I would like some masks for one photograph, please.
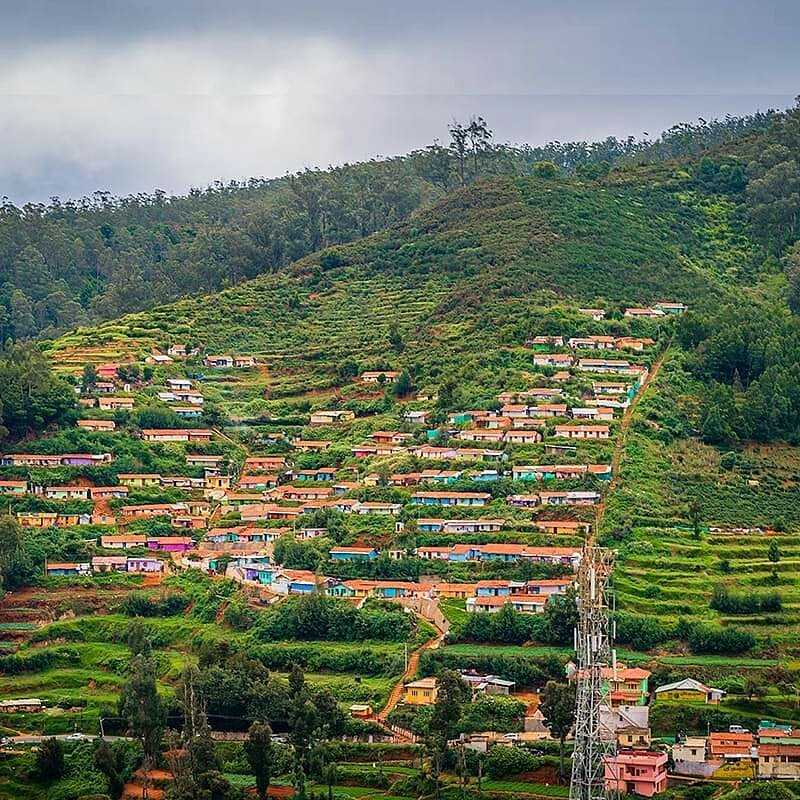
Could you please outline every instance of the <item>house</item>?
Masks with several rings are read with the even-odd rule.
[[[568,588],[574,584],[573,578],[546,578],[544,579],[533,579],[525,582],[523,589],[524,593],[548,596],[558,594],[565,594]]]
[[[615,755],[604,758],[605,786],[607,792],[618,792],[624,794],[636,794],[645,797],[652,797],[665,791],[667,787],[667,754],[663,752],[632,750],[620,750]]]
[[[48,577],[73,576],[86,576],[91,574],[91,564],[87,562],[73,563],[75,562],[45,562],[45,572]]]
[[[182,553],[194,548],[194,542],[191,537],[183,536],[147,536],[147,549],[165,552],[175,552]]]
[[[637,318],[657,318],[665,316],[665,312],[659,308],[643,307],[627,307],[624,312],[624,317]]]
[[[592,528],[591,523],[573,519],[537,519],[534,523],[538,529],[554,535],[564,533],[574,535],[580,533],[588,533]]]
[[[99,381],[94,384],[94,392],[98,394],[112,394],[116,389],[116,385],[114,382],[106,381]]]
[[[459,670],[461,677],[471,688],[474,694],[501,695],[507,696],[516,685],[514,681],[507,680],[497,675],[485,675],[472,670]]]
[[[112,420],[90,419],[79,419],[77,422],[77,426],[82,429],[94,432],[110,432],[115,430],[117,424]]]
[[[437,679],[434,677],[426,677],[407,683],[404,688],[403,702],[412,705],[431,705],[435,704],[438,692],[437,685]]]
[[[127,366],[112,362],[96,365],[95,368],[95,373],[98,378],[112,381],[117,379],[118,375],[118,370],[120,366]]]
[[[374,712],[372,706],[367,703],[355,703],[350,705],[349,710],[350,716],[357,719],[367,719],[371,718]]]
[[[601,479],[609,480],[611,476],[611,466],[598,464],[574,464],[570,465],[537,465],[533,466],[519,465],[512,467],[512,480],[579,480],[588,475],[593,475]]]
[[[27,493],[28,489],[27,481],[21,480],[0,480],[0,494],[7,494],[22,495]]]
[[[273,488],[277,486],[278,475],[242,475],[239,480],[238,488],[244,491],[263,491],[269,488]]]
[[[471,533],[494,532],[501,530],[506,520],[501,519],[489,519],[485,518],[461,520],[455,519],[434,519],[422,518],[417,520],[417,529],[423,532],[437,532],[450,534]]]
[[[588,308],[579,308],[578,310],[580,313],[590,317],[594,320],[597,321],[601,320],[605,318],[606,313],[604,309]]]
[[[571,416],[575,419],[587,419],[597,421],[613,421],[614,416],[614,412],[613,408],[609,408],[596,406],[590,406],[588,407],[575,407],[570,410]]]
[[[186,454],[185,460],[188,466],[203,467],[207,469],[219,468],[224,460],[224,457],[219,455],[191,454]]]
[[[285,484],[269,494],[275,497],[281,497],[286,500],[291,501],[301,501],[323,499],[330,497],[333,493],[333,488],[329,486],[301,486],[297,487],[290,484]]]
[[[100,546],[105,549],[127,549],[139,547],[145,547],[147,543],[147,538],[145,534],[127,534],[125,535],[109,535],[100,537]]]
[[[710,687],[692,678],[688,678],[677,682],[666,684],[655,689],[655,697],[659,700],[665,700],[678,701],[682,703],[689,702],[708,704],[718,704],[727,692]]]
[[[186,357],[188,354],[187,346],[184,344],[173,344],[168,347],[167,354],[173,357]]]
[[[796,739],[790,743],[759,744],[757,749],[758,763],[758,778],[763,779],[796,780],[800,779],[800,743]]]
[[[327,426],[341,424],[355,420],[355,412],[348,410],[319,410],[321,411],[312,412],[308,423],[312,426]]]
[[[334,481],[337,470],[333,467],[323,467],[316,469],[298,469],[293,472],[293,477],[303,481]]]
[[[400,375],[400,371],[381,370],[383,371],[363,371],[360,376],[360,381],[364,383],[375,384],[390,384],[396,382]]]
[[[356,561],[366,561],[373,560],[378,557],[379,552],[376,548],[368,547],[344,546],[339,546],[329,550],[329,557],[333,560]]]
[[[459,599],[466,599],[475,594],[477,584],[439,582],[430,584],[430,593],[434,596],[442,598]]]
[[[456,438],[461,440],[494,443],[501,443],[504,439],[504,431],[494,429],[477,428],[459,431]]]
[[[536,353],[533,357],[533,362],[535,366],[562,368],[572,366],[574,361],[573,356],[569,354],[551,353]]]
[[[44,489],[45,498],[59,500],[89,500],[89,487],[83,486],[49,486]]]
[[[551,403],[547,404],[543,404],[527,407],[525,416],[537,418],[544,418],[563,417],[567,416],[567,405],[559,403]]]
[[[403,419],[408,422],[415,424],[425,424],[430,415],[430,411],[416,410],[411,410],[404,412]]]
[[[203,360],[204,366],[215,368],[232,368],[234,365],[233,357],[229,355],[207,355]]]
[[[134,398],[126,396],[103,395],[98,398],[98,407],[102,410],[132,410],[134,407]]]
[[[173,358],[169,355],[158,353],[152,353],[145,357],[145,363],[152,365],[164,365],[173,363]]]
[[[611,336],[595,335],[597,336],[579,337],[573,337],[569,339],[567,343],[570,348],[575,349],[589,349],[593,350],[614,349],[615,337]]]
[[[251,456],[245,460],[243,468],[243,473],[269,472],[268,473],[287,469],[286,459],[281,456]]]
[[[711,732],[708,737],[707,749],[710,758],[728,761],[746,761],[753,758],[755,751],[754,747],[755,741],[753,734],[748,731],[730,731],[728,732]]]
[[[96,454],[83,453],[75,454],[46,455],[41,454],[26,453],[22,454],[9,454],[0,456],[0,466],[20,466],[54,468],[63,466],[74,467],[90,467],[113,462],[113,457],[110,453]]]
[[[91,487],[89,490],[89,498],[94,501],[108,499],[119,499],[127,497],[129,490],[127,486],[109,486],[105,487]]]
[[[142,429],[142,437],[145,441],[152,442],[209,442],[213,437],[213,431],[206,429],[190,429]]]
[[[411,496],[411,502],[415,504],[445,506],[482,506],[491,501],[491,495],[488,493],[474,492],[417,492]]]
[[[120,510],[121,517],[125,520],[146,518],[163,517],[161,516],[170,517],[175,513],[179,513],[189,511],[186,507],[180,504],[172,504],[162,503],[160,504],[142,504],[123,506]]]
[[[608,439],[610,435],[610,428],[606,425],[557,425],[555,428],[555,436],[573,439],[593,439],[597,440],[604,439]]]
[[[466,611],[473,613],[497,613],[508,604],[516,611],[522,613],[542,613],[549,597],[537,595],[515,594],[502,595],[478,596],[466,598]]]
[[[706,766],[707,756],[707,737],[695,736],[687,736],[675,742],[671,749],[672,758],[675,765],[675,772],[679,774],[701,774]],[[716,769],[716,763],[712,769]]]
[[[651,743],[651,733],[649,723],[649,706],[621,705],[613,708],[604,703],[600,709],[600,735],[605,740],[616,740],[619,748],[624,749],[640,749],[649,750]]]
[[[654,309],[659,310],[667,314],[681,314],[688,311],[688,306],[682,303],[676,302],[659,301],[653,305]]]
[[[621,337],[615,340],[615,349],[622,350],[630,350],[636,352],[642,352],[645,348],[653,346],[656,342],[651,338]]]
[[[173,406],[172,411],[178,416],[185,419],[201,418],[203,411],[198,406]]]
[[[302,452],[317,452],[327,450],[332,445],[332,441],[318,440],[296,439],[292,442],[294,448]]]
[[[651,675],[650,671],[636,667],[630,668],[618,662],[610,667],[604,667],[602,671],[603,690],[610,700],[612,707],[623,705],[643,706],[647,704],[649,698],[648,681]]]
[[[127,486],[133,488],[138,488],[152,486],[160,486],[162,478],[157,474],[137,474],[119,473],[118,478],[121,485]]]
[[[16,512],[17,520],[20,526],[26,528],[44,528],[57,526],[58,513],[54,512]]]
[[[173,391],[180,390],[192,390],[192,380],[188,378],[168,378],[165,382],[168,388]]]
[[[564,492],[541,492],[539,496],[542,505],[564,505],[581,506],[594,505],[600,501],[601,496],[598,492],[590,491],[566,491]]]
[[[579,359],[577,369],[581,371],[596,372],[604,372],[629,373],[632,367],[630,362],[622,360],[596,359]]]
[[[41,700],[32,698],[27,699],[12,699],[0,701],[0,714],[21,713],[41,713],[44,709],[44,705]]]
[[[124,556],[93,556],[91,562],[92,572],[96,573],[119,572],[127,572],[127,558]]]
[[[164,562],[158,558],[142,556],[143,557],[127,557],[127,571],[131,573],[155,573],[164,571]]]
[[[507,430],[504,434],[503,441],[508,444],[521,445],[530,444],[534,444],[542,441],[542,433],[536,430]]]
[[[525,341],[525,346],[536,348],[552,346],[553,347],[562,347],[564,344],[563,336],[551,335],[539,335]]]
[[[540,498],[538,494],[515,494],[507,496],[506,501],[509,505],[520,508],[532,508],[538,506],[540,502]]]
[[[395,516],[399,514],[402,509],[402,504],[390,503],[375,501],[361,501],[353,506],[354,513],[361,515],[372,515]]]
[[[256,366],[256,360],[253,356],[243,355],[233,355],[233,366],[236,368],[251,368]]]
[[[290,519],[298,516],[304,512],[301,508],[293,507],[284,507],[274,504],[257,503],[243,506],[240,511],[242,522],[273,519]]]
[[[372,441],[382,444],[390,444],[401,445],[413,438],[412,434],[395,431],[376,431],[371,434]]]

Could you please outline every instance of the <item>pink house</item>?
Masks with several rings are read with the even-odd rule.
[[[154,557],[128,557],[127,562],[127,572],[163,572],[164,562]]]
[[[636,794],[648,798],[667,790],[667,754],[659,752],[628,750],[621,750],[614,756],[605,760],[605,791],[617,791],[624,794]]]
[[[148,549],[169,552],[184,552],[193,549],[194,543],[192,537],[174,536],[164,536],[160,537],[148,537],[147,544]]]

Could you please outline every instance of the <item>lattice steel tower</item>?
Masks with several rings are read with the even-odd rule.
[[[618,794],[615,790],[607,792],[605,788],[605,758],[616,755],[616,738],[613,732],[603,729],[602,708],[610,706],[610,698],[603,694],[603,671],[615,666],[611,643],[611,624],[609,616],[609,597],[608,584],[613,566],[613,551],[587,544],[584,548],[578,572],[578,605],[579,619],[575,634],[575,648],[577,656],[577,688],[574,750],[570,788],[570,800],[602,800]]]

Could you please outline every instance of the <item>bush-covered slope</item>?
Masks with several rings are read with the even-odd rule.
[[[308,388],[334,378],[343,360],[354,359],[363,365],[390,358],[411,369],[423,381],[465,366],[473,357],[490,358],[497,345],[516,344],[538,329],[550,306],[601,303],[612,307],[668,299],[686,299],[694,306],[719,301],[753,273],[759,250],[746,236],[734,203],[726,196],[699,193],[692,174],[664,166],[633,170],[597,181],[560,178],[500,178],[471,185],[383,232],[306,257],[287,270],[259,278],[216,295],[181,302],[67,334],[50,346],[60,366],[114,358],[188,339],[211,351],[232,350],[260,355],[276,376],[289,372]]]

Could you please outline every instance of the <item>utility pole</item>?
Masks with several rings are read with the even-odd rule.
[[[578,605],[579,619],[575,634],[575,648],[577,656],[577,680],[575,739],[569,798],[573,800],[604,800],[618,797],[617,787],[607,792],[605,785],[605,762],[616,754],[616,732],[602,731],[601,710],[610,708],[610,698],[603,693],[604,671],[616,668],[615,652],[611,650],[612,626],[609,616],[609,600],[608,583],[613,567],[613,551],[598,547],[590,542],[584,546],[578,572]]]

